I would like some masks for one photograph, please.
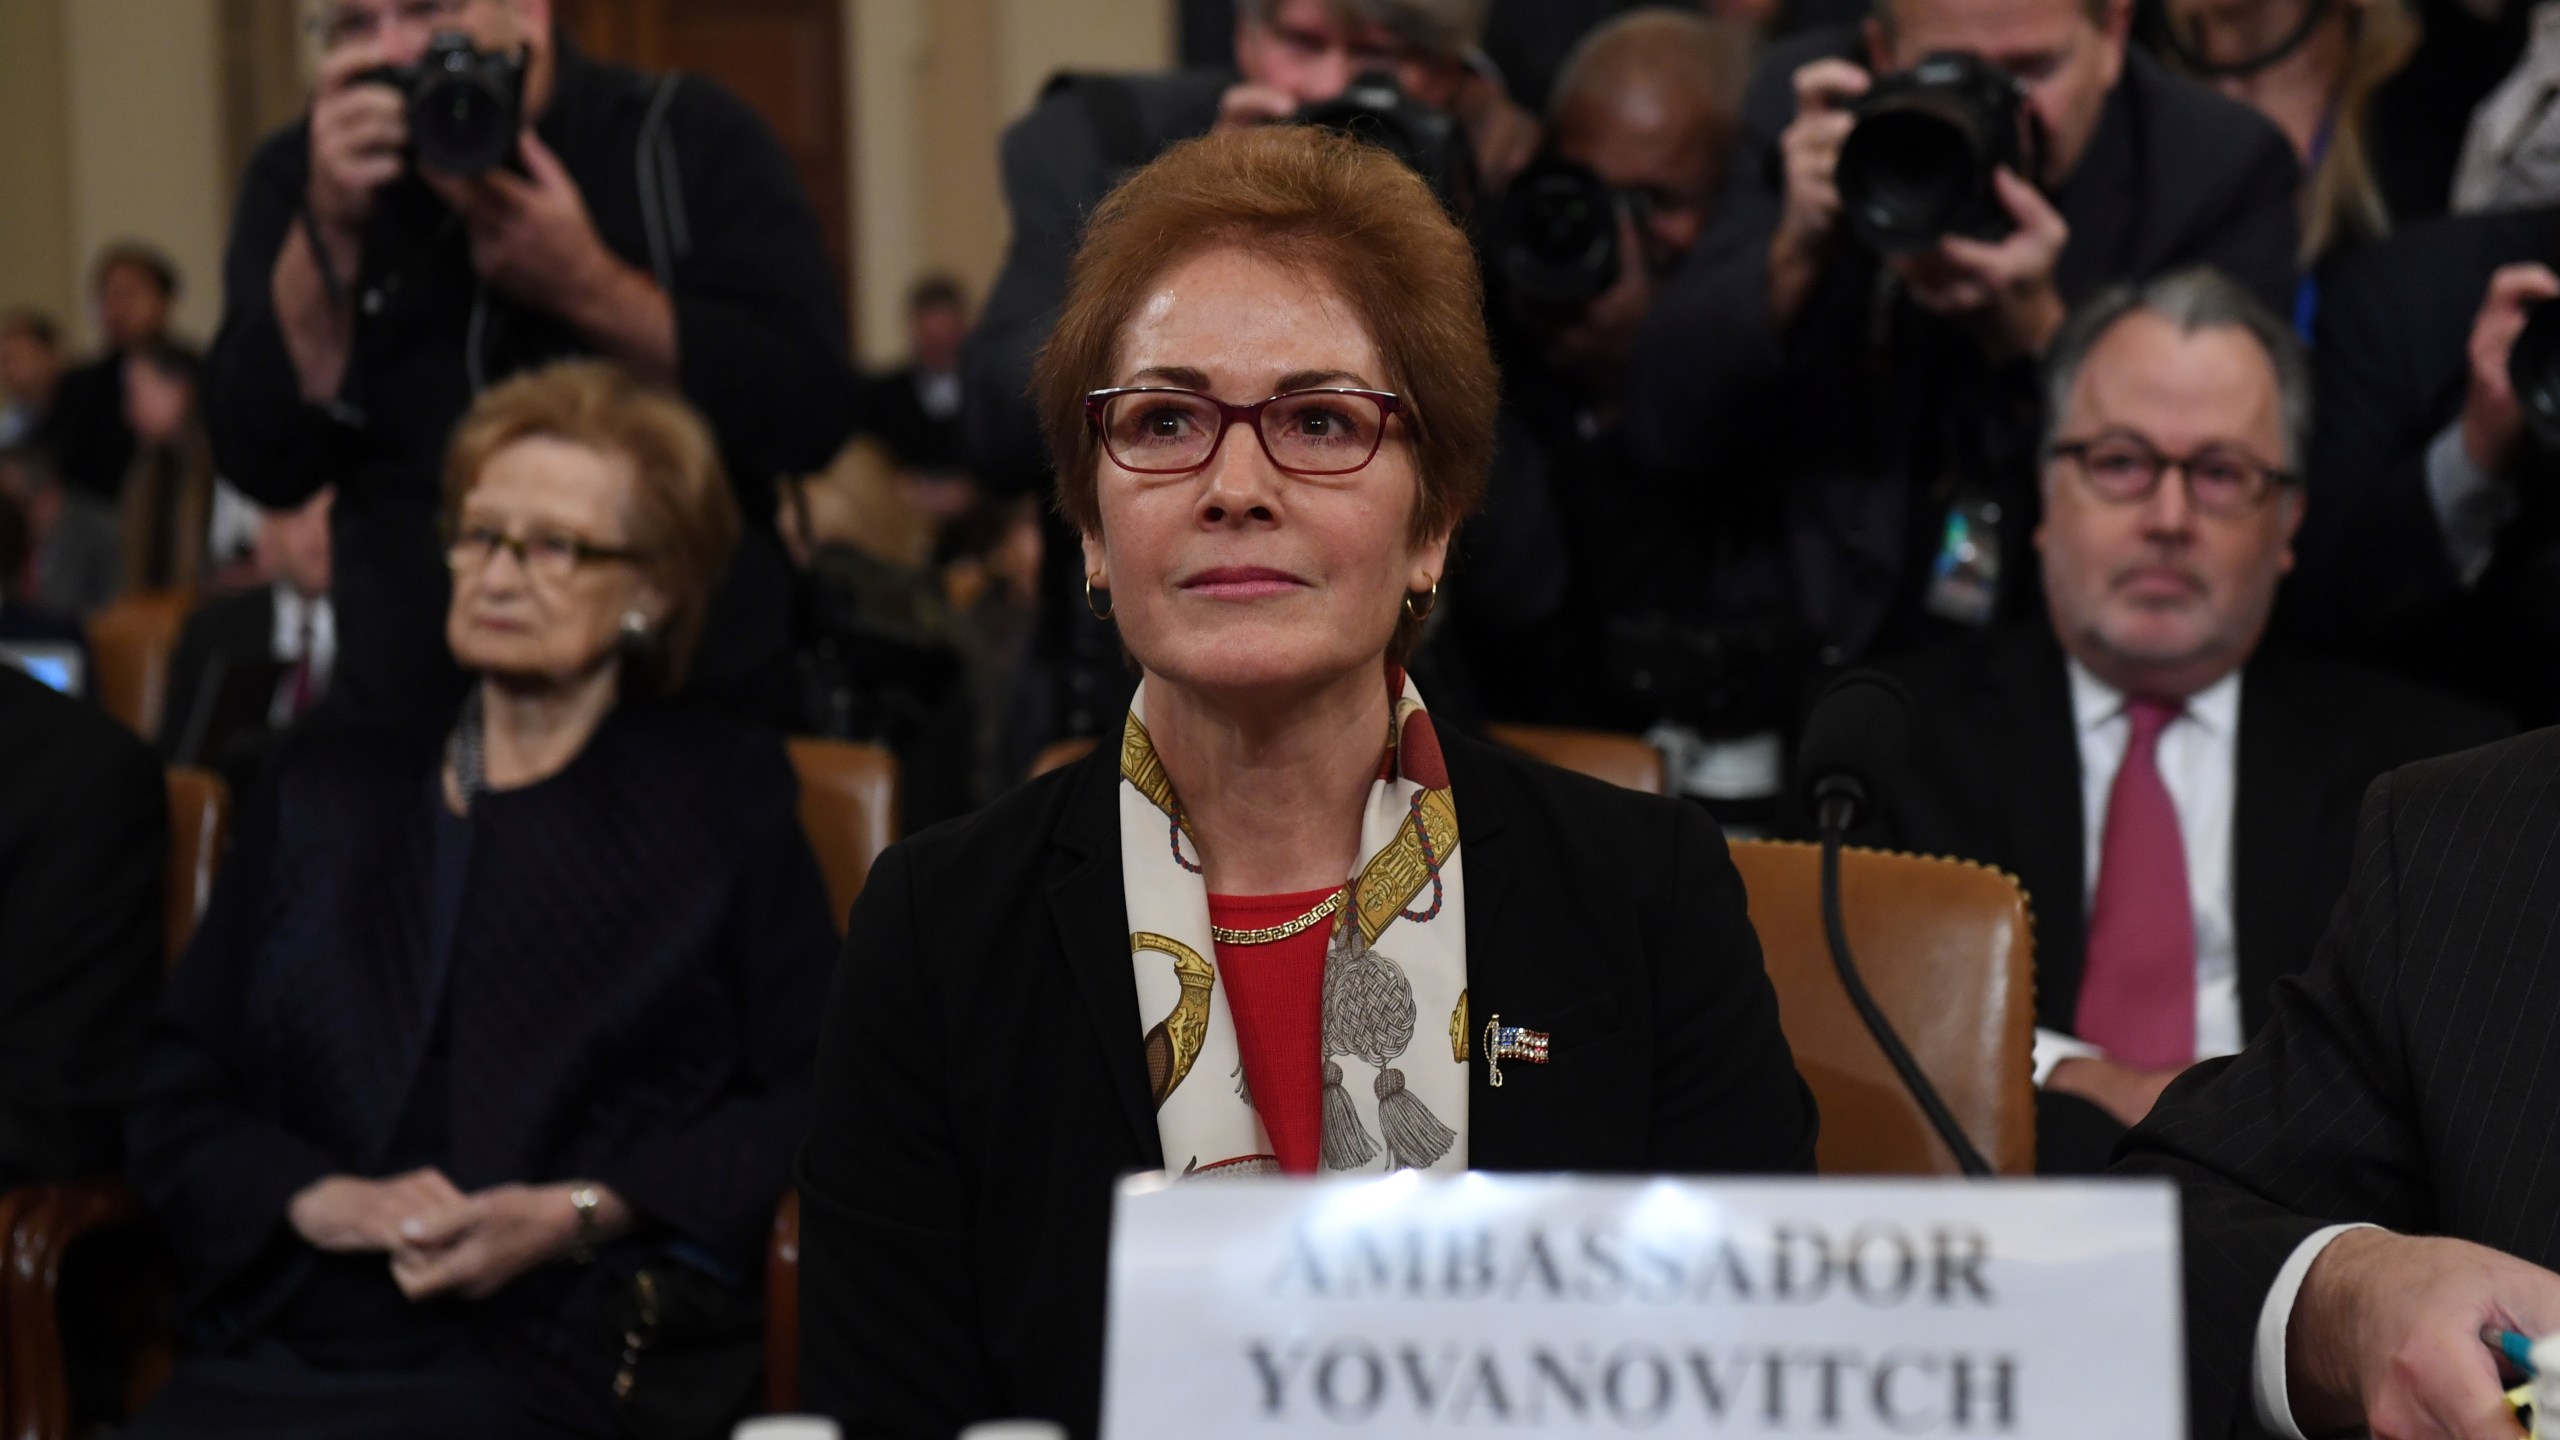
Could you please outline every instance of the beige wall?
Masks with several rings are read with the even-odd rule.
[[[78,265],[111,240],[130,237],[148,240],[170,253],[185,280],[176,323],[180,331],[200,341],[209,339],[221,311],[219,263],[228,212],[224,183],[222,60],[215,0],[63,0],[62,14],[66,59],[66,118],[72,250]],[[79,331],[85,342],[94,338],[84,314]]]
[[[67,320],[77,303],[67,156],[64,140],[65,113],[61,14],[57,0],[0,0],[0,195],[8,198],[0,207],[0,305],[31,305]]]
[[[854,152],[859,354],[868,365],[890,364],[903,354],[903,295],[909,284],[927,270],[949,270],[982,300],[1002,260],[1006,229],[995,148],[1003,126],[1026,110],[1049,75],[1063,69],[1142,70],[1163,67],[1173,51],[1171,0],[846,0]]]

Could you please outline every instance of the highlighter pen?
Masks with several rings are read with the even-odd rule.
[[[2528,1379],[2535,1377],[2537,1373],[2531,1357],[2534,1340],[2519,1333],[2485,1325],[2479,1333],[2483,1343],[2500,1352]]]

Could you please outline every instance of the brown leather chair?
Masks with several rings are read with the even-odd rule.
[[[164,704],[170,661],[195,598],[190,591],[170,590],[129,593],[90,616],[86,629],[95,664],[89,691],[104,709],[146,740],[155,737]]]
[[[1487,740],[1552,765],[1643,793],[1661,795],[1667,790],[1666,765],[1661,751],[1640,737],[1609,732],[1541,726],[1496,723],[1486,726]]]
[[[0,1324],[7,1346],[6,1364],[0,1368],[0,1434],[10,1440],[71,1435],[75,1419],[63,1352],[61,1298],[64,1262],[75,1246],[90,1237],[143,1226],[146,1218],[138,1200],[120,1178],[107,1176],[62,1183],[23,1186],[0,1196]],[[230,798],[224,781],[209,772],[173,766],[166,774],[171,834],[164,889],[167,962],[174,968],[207,904],[228,836]],[[146,1336],[132,1373],[134,1394],[147,1394],[167,1368],[166,1337]]]
[[[2034,1167],[2032,1060],[2034,1006],[2032,931],[2026,897],[2013,877],[1967,862],[1852,848],[1842,859],[1842,909],[1852,952],[1868,988],[1974,1145],[2004,1175],[2032,1175]],[[1795,1059],[1820,1107],[1819,1165],[1825,1174],[1954,1174],[1958,1167],[1854,1011],[1831,963],[1819,906],[1819,849],[1807,844],[1749,841],[1732,845]]]
[[[841,930],[875,860],[898,837],[900,771],[895,757],[877,746],[797,736],[787,743],[801,786],[800,816],[824,875],[836,923]]]
[[[166,771],[170,813],[170,843],[165,900],[168,963],[174,967],[209,902],[215,874],[228,837],[230,798],[226,783],[211,771],[173,766]]]
[[[1051,742],[1037,753],[1027,769],[1024,779],[1032,779],[1082,759],[1094,749],[1098,742],[1094,737],[1071,737]]]
[[[797,1271],[800,1259],[800,1200],[796,1188],[787,1192],[778,1208],[769,1247],[767,1265],[766,1324],[767,1406],[773,1413],[792,1413],[799,1408],[799,1367],[800,1355]]]

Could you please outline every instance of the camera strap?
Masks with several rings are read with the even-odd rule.
[[[635,149],[636,181],[653,274],[662,292],[672,300],[676,292],[676,267],[690,252],[690,240],[678,163],[667,127],[667,114],[683,76],[672,72],[661,77],[645,114]]]

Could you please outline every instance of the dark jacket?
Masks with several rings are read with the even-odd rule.
[[[2255,1433],[2249,1395],[2254,1332],[2264,1300],[2284,1260],[2311,1232],[2333,1222],[2368,1221],[2408,1233],[2451,1236],[2498,1248],[2545,1267],[2560,1267],[2560,1172],[2549,1165],[2547,1120],[2560,1098],[2544,997],[2560,952],[2551,920],[2560,910],[2560,869],[2548,862],[2560,839],[2560,730],[2539,730],[2511,741],[2411,766],[2374,783],[2357,829],[2354,872],[2311,969],[2276,986],[2272,1016],[2244,1053],[2198,1066],[2174,1083],[2131,1139],[2119,1169],[2175,1176],[2182,1186],[2190,1434],[2200,1440]]]
[[[981,482],[1003,494],[1044,492],[1049,459],[1030,396],[1032,361],[1054,325],[1065,296],[1068,268],[1090,212],[1123,176],[1175,142],[1207,133],[1215,122],[1220,98],[1238,78],[1231,70],[1194,70],[1155,75],[1061,78],[1052,82],[1032,111],[1006,129],[1000,145],[1001,178],[1011,230],[1004,262],[962,355],[964,457]]]
[[[1884,820],[1853,836],[1857,842],[1978,861],[2017,875],[2028,893],[2035,921],[2038,1025],[2067,1034],[2074,1030],[2086,941],[2085,840],[2079,748],[2065,658],[2048,625],[2019,624],[1949,642],[1880,667],[1904,683],[1912,702],[1909,758]],[[2233,917],[2245,1033],[2264,1024],[2276,979],[2305,969],[2348,877],[2357,806],[2373,779],[2402,764],[2491,742],[2512,733],[2512,723],[2486,708],[2388,674],[2268,647],[2243,668],[2231,861]]]
[[[0,1188],[30,1179],[65,1179],[110,1168],[118,1155],[121,1122],[164,969],[168,801],[161,768],[145,746],[95,707],[56,693],[0,662]]]
[[[359,310],[352,357],[334,411],[304,403],[272,306],[271,275],[308,183],[308,124],[298,121],[262,144],[245,177],[225,261],[225,316],[208,365],[207,409],[222,473],[262,505],[288,508],[333,482],[334,593],[345,656],[332,691],[347,715],[395,721],[458,697],[461,679],[442,650],[448,579],[438,535],[441,467],[448,432],[479,390],[518,371],[593,348],[560,319],[481,289],[456,217],[412,175],[380,191],[351,295]],[[583,57],[561,45],[555,94],[534,128],[575,179],[602,241],[626,262],[655,273],[646,195],[666,197],[680,389],[711,423],[747,522],[738,556],[713,606],[697,669],[712,684],[754,672],[779,657],[789,640],[786,570],[772,527],[774,476],[822,469],[850,430],[852,395],[841,295],[800,183],[771,131],[740,101],[707,79],[685,76],[664,108],[665,153],[642,165],[641,138],[660,80]]]
[[[1951,502],[1975,494],[2001,505],[2002,613],[2030,614],[2037,394],[2031,362],[1992,366],[1959,327],[1898,298],[1878,314],[1878,261],[1846,237],[1789,333],[1773,333],[1768,320],[1767,252],[1784,204],[1777,140],[1794,115],[1793,71],[1818,58],[1862,56],[1854,28],[1814,32],[1775,47],[1760,62],[1745,103],[1740,149],[1705,236],[1661,294],[1638,341],[1628,401],[1628,435],[1639,462],[1702,489],[1702,519],[1734,536],[1715,599],[1720,621],[1800,626],[1848,657],[1930,634],[1921,596]],[[2062,299],[2075,305],[2110,284],[2203,263],[2224,269],[2282,314],[2289,313],[2296,279],[2295,162],[2285,138],[2265,119],[2132,51],[2077,169],[2051,198],[2072,231],[2056,277]]]
[[[2297,546],[2299,564],[2278,617],[2281,629],[2307,642],[2375,660],[2516,708],[2532,723],[2560,717],[2560,683],[2545,666],[2515,664],[2517,654],[2545,653],[2560,640],[2560,506],[2549,497],[2560,467],[2526,440],[2519,466],[2526,506],[2499,534],[2489,569],[2472,588],[2463,584],[2448,553],[2425,475],[2428,446],[2461,414],[2469,382],[2469,333],[2496,269],[2519,262],[2560,263],[2560,208],[2446,218],[2410,228],[2341,262],[2322,295],[2317,346],[2317,425],[2308,478],[2310,500]]]
[[[802,1326],[807,1401],[862,1435],[948,1435],[974,1419],[1049,1417],[1088,1437],[1098,1424],[1109,1192],[1118,1175],[1163,1164],[1146,1088],[1120,868],[1117,746],[1104,746],[1086,760],[1027,785],[974,817],[912,838],[885,854],[856,908],[819,1066],[817,1119],[799,1168],[804,1207]],[[1463,832],[1471,1009],[1547,1030],[1556,1038],[1550,1066],[1508,1068],[1498,1093],[1477,1063],[1468,1092],[1470,1161],[1481,1170],[1670,1173],[1808,1171],[1816,1116],[1783,1037],[1738,878],[1713,821],[1695,807],[1623,792],[1441,732]]]
[[[112,349],[92,360],[62,373],[42,434],[42,443],[50,449],[58,478],[68,487],[112,505],[118,501],[139,445],[125,414],[124,375],[125,353]]]
[[[630,705],[612,715],[564,771],[475,804],[464,849],[439,839],[441,735],[354,728],[308,734],[285,753],[245,814],[209,912],[177,975],[154,1035],[130,1129],[130,1176],[185,1265],[198,1339],[215,1350],[246,1343],[310,1274],[315,1253],[284,1222],[291,1196],[328,1174],[385,1175],[397,1131],[442,1132],[440,1167],[461,1190],[594,1177],[621,1193],[643,1222],[616,1250],[626,1257],[681,1243],[742,1284],[761,1277],[765,1238],[807,1115],[809,1069],[834,935],[820,878],[797,816],[797,784],[774,736],[659,706]],[[590,1304],[604,1267],[550,1266],[528,1274],[477,1310],[479,1326],[573,1365],[606,1360]],[[458,906],[437,904],[437,864],[458,853],[465,868]],[[432,938],[440,913],[452,927],[449,959],[439,968]],[[420,1071],[448,1077],[441,1094],[420,1092]]]

